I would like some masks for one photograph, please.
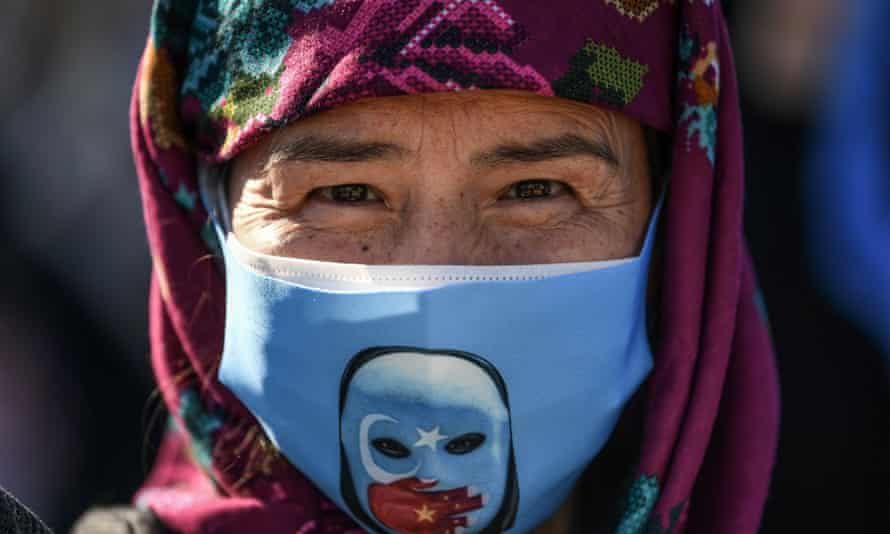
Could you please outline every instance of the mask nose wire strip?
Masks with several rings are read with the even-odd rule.
[[[232,232],[226,237],[226,248],[229,256],[243,266],[258,274],[310,288],[348,291],[366,289],[382,290],[391,289],[422,289],[439,287],[457,283],[530,281],[589,272],[618,266],[639,259],[635,258],[602,261],[546,264],[485,266],[473,265],[371,265],[330,262],[267,255],[253,251],[240,242]]]

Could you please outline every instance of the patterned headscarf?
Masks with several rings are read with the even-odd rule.
[[[161,393],[176,422],[164,442],[155,468],[136,500],[153,510],[166,524],[186,534],[258,532],[277,534],[343,532],[358,528],[273,448],[252,416],[217,379],[224,329],[224,282],[212,259],[218,248],[196,191],[196,159],[226,161],[272,130],[312,113],[365,97],[494,88],[515,89],[579,100],[624,113],[673,138],[655,369],[645,385],[644,442],[617,533],[695,532],[733,534],[756,532],[766,495],[777,437],[778,385],[768,334],[757,304],[755,282],[742,234],[743,163],[735,73],[722,10],[716,0],[599,0],[547,2],[508,0],[156,0],[149,39],[139,72],[132,104],[132,135],[154,268],[150,305],[152,361]]]

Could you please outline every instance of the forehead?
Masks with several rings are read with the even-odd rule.
[[[638,122],[619,113],[563,98],[543,96],[528,92],[500,90],[481,90],[452,93],[437,93],[371,98],[339,106],[295,122],[271,135],[275,139],[310,134],[335,134],[339,137],[395,141],[415,138],[421,132],[434,135],[438,132],[467,139],[482,137],[510,138],[563,133],[567,132],[605,136],[625,130],[640,129]]]
[[[405,404],[431,409],[457,410],[468,409],[486,411],[489,417],[501,418],[506,417],[506,407],[494,379],[476,363],[456,355],[407,352],[396,352],[380,356],[366,363],[354,373],[348,386],[346,404],[385,404],[390,405]]]

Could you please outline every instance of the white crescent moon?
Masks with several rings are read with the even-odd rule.
[[[369,431],[374,424],[381,422],[398,423],[397,419],[381,414],[369,414],[363,418],[360,424],[359,443],[361,461],[364,468],[371,478],[377,482],[383,484],[389,484],[398,480],[411,477],[415,475],[419,469],[420,465],[415,466],[413,470],[405,473],[390,473],[385,470],[375,463],[370,449],[369,436]]]

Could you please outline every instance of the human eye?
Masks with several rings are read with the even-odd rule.
[[[445,446],[445,450],[449,453],[455,455],[462,455],[467,454],[475,450],[484,443],[485,439],[486,439],[484,434],[474,432],[461,435],[448,442]]]
[[[570,192],[570,187],[563,182],[546,179],[531,179],[513,183],[501,193],[499,200],[533,200],[546,199],[561,196]]]
[[[382,196],[377,190],[368,184],[355,183],[353,184],[342,184],[330,186],[318,187],[311,192],[310,196],[331,202],[342,204],[364,204],[382,202]]]
[[[410,456],[411,452],[406,446],[397,440],[392,438],[377,438],[372,441],[372,445],[381,453],[390,458],[401,459]]]

